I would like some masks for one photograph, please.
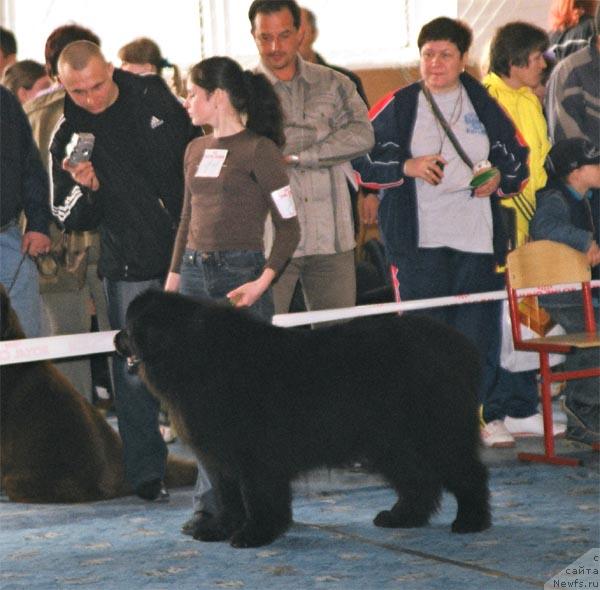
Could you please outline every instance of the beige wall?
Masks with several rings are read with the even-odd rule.
[[[403,67],[385,68],[380,68],[360,70],[356,70],[356,74],[360,77],[366,92],[370,106],[374,105],[377,101],[391,91],[407,85],[418,78],[418,66],[401,66]]]

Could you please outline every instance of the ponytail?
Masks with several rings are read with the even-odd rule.
[[[285,138],[283,130],[283,114],[279,99],[272,85],[263,74],[256,74],[250,71],[243,71],[237,62],[228,57],[216,56],[206,59],[193,66],[189,73],[190,80],[195,84],[205,89],[209,94],[220,88],[227,92],[232,106],[238,113],[247,115],[246,127],[256,133],[272,140],[277,146],[282,147],[285,143]]]
[[[283,129],[283,114],[279,98],[268,79],[262,74],[256,74],[247,70],[243,72],[244,86],[246,93],[246,110],[248,117],[246,125],[251,130],[272,140],[279,148],[285,144],[285,137]]]

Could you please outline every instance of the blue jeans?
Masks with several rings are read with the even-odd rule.
[[[226,302],[227,293],[245,283],[256,279],[261,275],[266,261],[262,252],[246,251],[202,252],[186,249],[182,261],[180,272],[180,293],[194,297],[207,298]],[[269,288],[262,296],[248,311],[258,319],[262,319],[270,323],[274,312],[272,294]]]
[[[164,479],[167,449],[159,430],[158,416],[160,407],[159,401],[149,393],[138,376],[128,372],[125,359],[115,354],[113,361],[115,396],[115,405],[118,421],[119,431],[123,444],[124,461],[126,476],[135,489],[141,484],[157,479]],[[151,288],[162,290],[162,283],[158,280],[152,280],[136,282],[114,281],[104,278],[103,283],[108,309],[108,317],[111,329],[115,330],[124,329],[127,307],[136,295]]]
[[[224,301],[228,292],[245,283],[256,279],[263,271],[265,260],[262,252],[242,251],[210,252],[202,252],[186,249],[182,261],[180,272],[180,293],[191,297],[206,298]],[[195,512],[204,511],[215,516],[221,511],[207,472],[199,461],[198,473],[193,500],[193,508]],[[271,291],[269,288],[248,311],[256,317],[270,323],[274,310]]]
[[[488,361],[495,370],[495,376],[482,401],[483,407],[483,418],[486,423],[498,419],[502,420],[507,416],[515,418],[525,418],[538,413],[538,391],[536,375],[537,370],[517,372],[511,372],[500,366],[500,356],[498,350]]]
[[[398,268],[397,276],[402,301],[493,291],[502,288],[504,278],[495,271],[494,255],[464,252],[445,248],[420,248],[413,254],[391,262]],[[480,400],[484,398],[493,378],[490,367],[486,361],[489,351],[497,348],[499,353],[500,306],[499,302],[485,302],[426,309],[413,312],[435,318],[453,327],[470,339],[480,352],[482,375],[479,391]]]
[[[26,254],[25,258],[21,252],[22,234],[15,222],[0,233],[0,281],[8,292],[12,283],[12,288],[9,294],[12,306],[17,315],[26,337],[31,338],[40,336],[41,322],[41,303],[39,289],[39,279],[36,265]]]

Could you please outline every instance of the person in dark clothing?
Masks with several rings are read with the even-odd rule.
[[[62,50],[58,64],[59,77],[66,91],[64,115],[51,140],[52,213],[67,229],[86,230],[99,227],[101,247],[98,270],[103,279],[110,324],[113,329],[123,328],[128,303],[139,293],[149,288],[161,289],[168,269],[183,196],[183,155],[187,143],[202,132],[193,126],[185,110],[159,76],[141,77],[114,69],[105,59],[98,46],[88,41],[75,41]],[[168,499],[163,482],[167,450],[159,431],[158,418],[159,404],[136,377],[128,374],[124,360],[114,358],[115,403],[124,450],[126,475],[139,497],[149,500]],[[68,145],[83,133],[92,133],[95,139],[90,160],[72,164],[65,156]]]
[[[557,62],[588,45],[595,35],[593,14],[586,14],[585,3],[578,0],[553,0],[550,10],[549,55]]]
[[[51,217],[48,201],[48,179],[32,136],[31,128],[17,98],[4,87],[0,87],[0,280],[11,297],[13,306],[28,337],[40,336],[40,304],[38,276],[36,266],[30,258],[48,252],[50,247],[49,224]],[[26,230],[22,236],[17,223],[19,216],[23,210],[27,218]]]
[[[586,254],[589,263],[592,268],[592,279],[598,279],[600,275],[600,242],[599,229],[600,209],[598,199],[600,184],[600,150],[585,138],[571,138],[560,141],[553,146],[547,158],[549,181],[545,187],[537,192],[537,210],[530,224],[530,235],[535,239],[545,239],[563,243]],[[600,378],[588,378],[566,381],[564,407],[567,417],[567,438],[589,444],[600,443]],[[561,293],[540,298],[553,320],[563,326],[567,332],[580,332],[585,330],[580,293]],[[577,349],[566,356],[565,371],[598,366],[598,349]],[[593,298],[596,323],[600,325],[600,305],[597,296]]]

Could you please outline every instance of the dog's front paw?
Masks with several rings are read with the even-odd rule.
[[[230,539],[231,546],[237,548],[246,548],[263,546],[271,543],[276,539],[279,534],[273,531],[262,528],[254,524],[249,524],[247,523],[240,529],[234,532]]]
[[[200,519],[196,522],[192,531],[193,538],[204,542],[218,542],[228,540],[231,531],[224,526],[220,518],[215,517],[211,515],[207,515],[206,517]]]
[[[453,533],[475,533],[483,531],[491,527],[491,518],[489,514],[485,513],[483,514],[473,515],[467,518],[457,518],[452,524],[451,529]]]
[[[425,526],[428,522],[428,518],[422,516],[406,515],[407,514],[400,515],[396,514],[392,511],[387,510],[379,512],[373,521],[376,526],[386,528],[413,528]]]

